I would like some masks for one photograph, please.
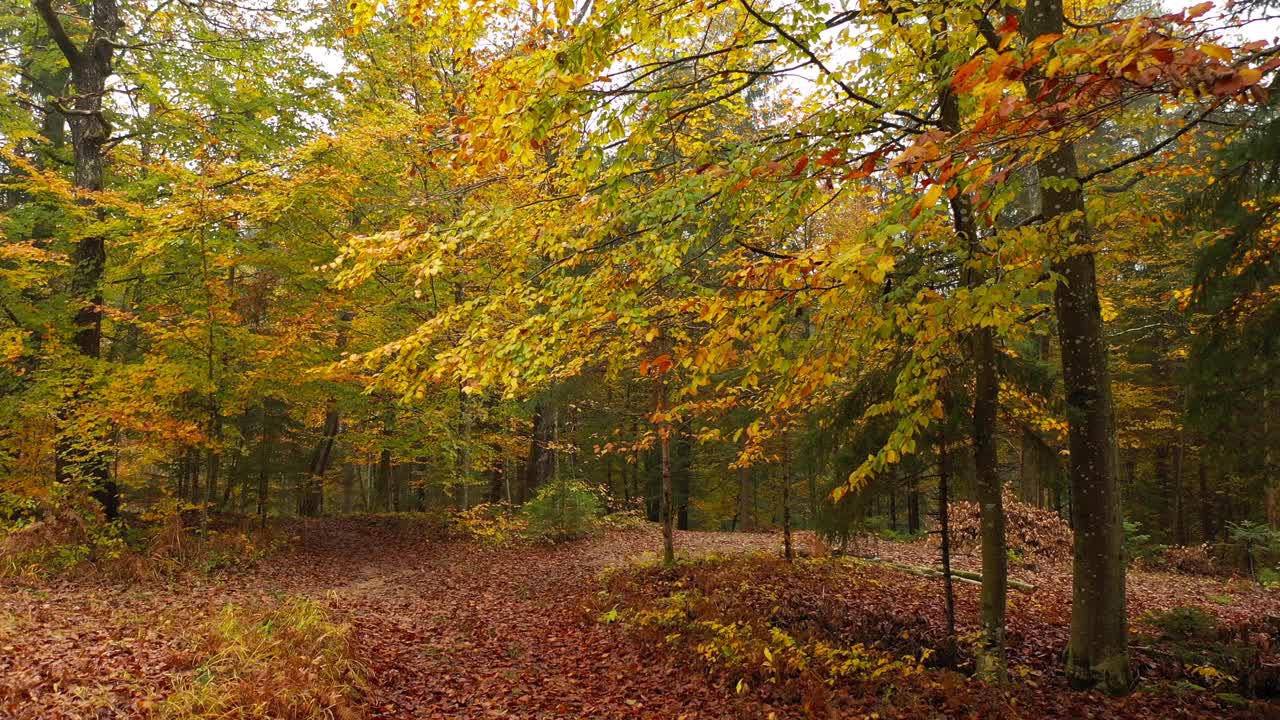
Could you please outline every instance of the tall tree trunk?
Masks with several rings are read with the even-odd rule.
[[[189,473],[188,467],[189,461],[189,452],[183,451],[178,461],[176,489],[176,497],[185,499],[187,490],[187,480]]]
[[[1072,513],[1075,518],[1072,623],[1065,670],[1073,687],[1101,686],[1109,692],[1128,692],[1132,679],[1127,649],[1127,621],[1125,605],[1125,562],[1122,546],[1121,505],[1117,482],[1113,408],[1107,362],[1107,349],[1098,293],[1094,254],[1086,248],[1053,263],[1053,271],[1062,277],[1053,294],[1067,405]],[[1064,227],[1080,236],[1073,241],[1082,245],[1089,243],[1074,143],[1065,143],[1036,163],[1041,185],[1041,214],[1046,225]],[[1062,0],[1027,0],[1021,29],[1029,42],[1043,35],[1062,33],[1064,24]],[[1032,77],[1028,82],[1031,96],[1038,92],[1039,83]]]
[[[1188,541],[1186,524],[1183,481],[1186,452],[1184,438],[1184,433],[1180,431],[1179,440],[1174,452],[1173,505],[1174,537],[1176,544],[1185,546]]]
[[[1005,620],[1007,600],[1007,555],[1001,481],[998,474],[996,441],[999,382],[996,361],[994,335],[991,328],[980,326],[971,331],[969,339],[970,354],[975,374],[971,432],[975,473],[975,494],[979,505],[982,565],[981,599],[983,636],[976,658],[977,674],[986,680],[1003,682],[1007,677],[1005,658]],[[982,263],[976,217],[968,197],[961,193],[950,200],[954,227],[967,252],[966,285],[976,295],[988,280],[977,264]],[[939,98],[943,128],[953,133],[961,130],[959,101],[954,93],[944,90]]]
[[[66,60],[75,94],[70,112],[64,114],[71,131],[74,160],[74,186],[85,192],[79,202],[89,206],[95,202],[90,194],[104,189],[105,148],[112,131],[102,112],[107,78],[111,75],[115,34],[121,27],[116,0],[93,0],[89,15],[90,33],[83,46],[78,48],[65,30],[50,0],[36,0],[35,5],[49,33]],[[60,482],[75,481],[85,483],[102,508],[108,520],[119,517],[119,489],[110,474],[110,433],[94,426],[78,427],[93,371],[91,367],[78,369],[76,383],[58,413],[58,439],[55,450],[55,478]],[[72,250],[70,290],[76,310],[74,318],[74,345],[90,366],[101,358],[103,297],[101,287],[106,261],[105,237],[99,234],[80,238]],[[95,211],[99,221],[106,218],[102,209]]]
[[[739,484],[738,505],[738,529],[745,532],[754,530],[752,494],[751,468],[741,467],[737,471]]]
[[[205,490],[205,494],[203,503],[202,520],[207,520],[208,510],[215,505],[217,485],[220,479],[222,454],[219,443],[209,448],[207,455]],[[220,435],[220,420],[219,418],[217,431]]]
[[[193,447],[188,449],[188,454],[189,458],[187,466],[188,472],[188,483],[189,499],[192,504],[200,504],[202,500],[201,486],[200,479],[202,466],[197,449]]]
[[[503,492],[507,482],[506,477],[506,468],[505,459],[501,457],[497,457],[490,466],[489,471],[489,487],[486,500],[491,503],[497,503],[503,501]]]

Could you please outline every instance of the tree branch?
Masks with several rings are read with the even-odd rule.
[[[1151,157],[1175,141],[1195,127],[1211,113],[1220,106],[1221,102],[1215,102],[1197,117],[1187,122],[1184,126],[1164,140],[1143,151],[1117,162],[1089,173],[1080,178],[1079,182],[1083,185],[1098,177],[1108,174],[1134,163]]]
[[[33,4],[40,14],[50,34],[66,58],[70,65],[74,67],[80,63],[82,54],[69,37],[52,6],[52,0],[35,0]]]

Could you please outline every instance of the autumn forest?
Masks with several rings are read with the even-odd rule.
[[[0,718],[278,719],[459,718],[718,720],[1280,718],[1280,3],[1262,0],[0,0]]]

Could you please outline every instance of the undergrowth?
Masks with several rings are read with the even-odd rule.
[[[790,564],[773,556],[684,560],[668,570],[655,563],[608,570],[590,609],[599,622],[619,626],[640,644],[662,646],[680,661],[697,664],[730,689],[751,690],[787,703],[800,702],[810,717],[826,717],[820,708],[840,706],[839,717],[880,713],[882,717],[1029,717],[1011,706],[1062,702],[1064,688],[1054,682],[1061,650],[1044,634],[1016,619],[1017,637],[1011,639],[1010,675],[1019,680],[997,689],[969,676],[974,668],[972,609],[964,610],[958,640],[947,635],[936,582],[848,558],[801,558]],[[1155,707],[1250,708],[1250,697],[1271,697],[1277,676],[1264,649],[1280,643],[1275,621],[1260,618],[1245,625],[1225,626],[1204,610],[1180,609],[1146,618],[1155,635],[1141,640],[1140,652],[1147,681],[1142,701]]]
[[[647,525],[639,511],[629,510],[603,513],[610,504],[599,497],[601,491],[582,482],[558,481],[540,487],[534,498],[522,507],[506,503],[484,503],[454,513],[450,519],[450,529],[453,534],[466,539],[497,547],[536,543],[558,543],[615,530],[628,530]]]
[[[849,560],[800,560],[793,564],[765,556],[731,560],[714,556],[680,563],[672,570],[650,565],[611,570],[603,575],[604,589],[597,595],[595,610],[600,622],[620,624],[644,641],[664,645],[678,656],[702,666],[740,693],[756,687],[800,701],[807,707],[824,705],[832,688],[860,682],[872,697],[892,687],[914,687],[913,697],[922,700],[921,687],[938,683],[936,668],[954,663],[955,648],[918,617],[898,616],[869,607],[863,612],[850,612],[836,598],[807,591],[816,584],[856,588],[861,582],[874,583],[858,562]]]
[[[45,578],[99,574],[114,578],[136,580],[175,575],[187,571],[207,573],[251,567],[286,541],[276,529],[245,526],[239,519],[211,518],[196,505],[172,500],[160,503],[129,521],[104,522],[94,508],[72,503],[55,504],[0,528],[0,577]]]
[[[201,660],[168,697],[155,708],[155,716],[164,720],[194,720],[198,718],[309,720],[323,718],[352,719],[362,716],[360,705],[366,671],[354,654],[350,626],[334,621],[324,604],[295,597],[274,608],[249,608],[229,604],[202,628],[191,650]]]

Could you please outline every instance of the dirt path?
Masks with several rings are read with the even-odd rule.
[[[653,533],[635,533],[545,550],[490,550],[467,546],[424,547],[422,553],[393,560],[395,567],[381,566],[363,580],[337,589],[338,607],[349,613],[372,671],[371,702],[375,718],[748,718],[768,716],[769,708],[739,703],[731,691],[717,687],[694,670],[669,666],[616,628],[601,623],[584,611],[600,569],[652,553],[659,539]],[[685,553],[738,552],[770,548],[776,543],[773,537],[688,532],[678,539]]]
[[[141,718],[165,695],[190,662],[183,643],[193,618],[210,617],[226,603],[270,603],[273,597],[296,594],[322,599],[354,626],[356,640],[371,669],[368,703],[373,718],[766,718],[771,710],[715,686],[696,670],[666,665],[652,652],[584,611],[602,568],[653,555],[661,544],[657,532],[620,533],[554,548],[492,549],[470,544],[447,544],[371,524],[322,521],[303,531],[300,546],[244,574],[187,577],[182,582],[0,584],[0,719]],[[778,539],[769,535],[680,533],[682,554],[746,552],[775,547]]]
[[[370,717],[466,720],[486,718],[700,720],[795,718],[797,708],[767,706],[767,694],[721,687],[690,664],[673,665],[667,655],[598,618],[599,605],[592,602],[601,569],[655,556],[661,542],[656,531],[618,533],[552,548],[490,548],[473,544],[444,543],[373,520],[346,519],[302,524],[294,549],[268,559],[253,571],[210,576],[190,575],[177,582],[0,584],[0,719],[143,718],[194,666],[189,644],[193,622],[214,616],[226,603],[268,606],[291,594],[320,599],[354,627],[354,638],[371,671],[366,699]],[[1275,616],[1278,597],[1253,585],[1213,579],[1132,573],[1130,606],[1135,614],[1183,603],[1205,607],[1227,619]],[[1016,596],[1010,615],[1010,657],[1030,667],[1056,669],[1068,624],[1070,582],[1065,570],[1043,570],[1035,594]],[[681,555],[779,552],[779,537],[765,534],[680,533],[677,542]],[[916,586],[926,582],[909,575],[910,585],[881,586],[877,602],[931,617],[941,608],[936,588]],[[921,565],[931,562],[928,547],[886,544],[878,553]],[[967,585],[957,589],[962,618],[977,617],[977,590]],[[1057,675],[1047,669],[1043,687],[1054,692]],[[851,609],[869,601],[859,595],[841,601]]]

